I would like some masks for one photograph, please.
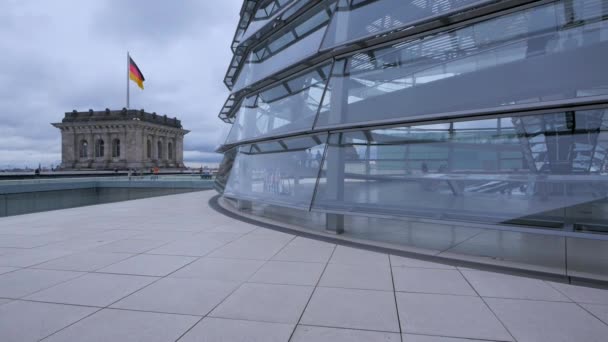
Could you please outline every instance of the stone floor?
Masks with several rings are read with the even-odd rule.
[[[214,192],[201,192],[9,217],[0,219],[0,341],[215,341],[280,342],[284,341],[361,342],[378,341],[437,342],[488,341],[606,341],[608,334],[608,290],[580,287],[469,269],[460,268],[340,246],[265,229],[228,218],[208,207],[207,202]]]

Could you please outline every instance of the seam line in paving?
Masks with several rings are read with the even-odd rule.
[[[245,284],[249,282],[247,281],[252,278],[269,260],[266,260],[262,265],[257,268],[255,272],[243,282],[237,286],[216,305],[207,312],[207,314],[202,317],[176,339],[176,342],[183,338],[187,334],[196,326],[206,318],[212,316],[209,316],[212,312],[222,304],[239,289]],[[238,238],[233,241],[229,242],[218,248],[218,249],[236,241],[252,233],[260,228],[259,227],[244,234]],[[273,255],[273,257],[279,253],[292,241],[297,237],[293,236],[282,248]],[[225,318],[213,316],[213,318],[229,319],[230,318]],[[275,322],[268,322],[271,323],[277,323]],[[223,259],[221,258],[215,258],[218,259]],[[255,322],[260,322],[259,320]]]
[[[77,323],[105,309],[110,309],[110,306],[150,286],[174,273],[183,268],[200,259],[201,258],[195,258],[195,259],[163,277],[156,277],[157,279],[146,285],[134,291],[107,305],[80,319],[48,335],[40,340],[41,341],[59,332],[64,330]],[[130,258],[140,255],[145,254],[142,252],[134,255]],[[95,273],[97,272],[87,272],[84,274]],[[200,321],[199,319],[190,329]],[[121,261],[131,259],[128,258]],[[166,244],[171,243],[167,242]]]
[[[544,282],[548,285],[569,299],[580,308],[598,320],[603,324],[607,326],[608,326],[608,322],[604,322],[602,319],[592,312],[586,308],[580,303],[576,301],[565,293],[556,287],[554,286],[549,282]],[[596,305],[600,305],[602,304],[588,303],[582,303],[585,304]]]
[[[288,342],[290,342],[292,339],[298,326],[299,326],[302,318],[307,309],[307,308],[315,293],[317,288],[319,287],[319,284],[326,271],[330,261],[332,258],[338,246],[334,246],[332,251],[318,279],[302,311],[292,331],[288,340]]]
[[[397,321],[399,329],[400,341],[403,342],[403,334],[400,315],[397,300],[397,293],[395,285],[395,281],[393,272],[392,261],[389,254],[388,258],[390,273],[391,277],[392,289],[395,307],[397,317]]]
[[[477,289],[473,286],[469,280],[462,272],[462,270],[458,269],[459,274],[460,273],[461,277],[463,277],[467,283],[473,290],[482,301],[484,304],[490,311],[509,335],[510,335],[513,341],[517,342],[517,340],[515,337],[500,318],[494,311],[482,296],[478,293]]]

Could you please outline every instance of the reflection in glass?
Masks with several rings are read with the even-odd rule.
[[[284,81],[269,89],[248,97],[241,104],[236,118],[225,144],[232,144],[243,140],[298,131],[311,129],[320,105],[331,66],[326,64],[305,73]]]
[[[597,70],[605,70],[605,58],[608,54],[608,26],[604,23],[608,13],[608,6],[601,7],[600,0],[560,1],[491,19],[466,27],[413,41],[398,43],[392,46],[361,52],[335,63],[328,87],[333,91],[324,100],[324,106],[319,116],[317,127],[351,123],[401,119],[409,117],[495,108],[502,106],[560,100],[608,94],[608,77]]]
[[[608,109],[597,109],[527,116],[442,123],[438,124],[371,129],[362,131],[331,134],[313,207],[317,209],[336,211],[349,211],[503,224],[519,224],[538,227],[582,230],[608,233],[608,190],[606,150],[608,146]]]
[[[224,153],[223,159],[218,168],[215,180],[214,187],[218,192],[223,193],[227,182],[230,175],[237,152],[237,148],[234,148]]]
[[[490,1],[468,0],[364,0],[351,0],[349,6],[345,1],[339,4],[333,17],[322,45],[322,49],[328,49],[355,40],[372,36],[376,36],[394,30],[405,28],[421,21],[462,10],[467,7]]]
[[[329,1],[314,7],[281,30],[253,48],[247,56],[236,81],[233,91],[237,91],[300,61],[305,58],[317,53],[326,28],[330,20],[334,1]]]
[[[224,195],[230,197],[285,206],[309,208],[325,148],[326,135],[312,135],[291,140],[287,139],[259,144],[240,146],[225,190]]]

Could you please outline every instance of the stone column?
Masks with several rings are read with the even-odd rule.
[[[104,141],[104,161],[109,164],[112,160],[112,137],[108,128],[105,128],[105,132],[102,136]]]
[[[95,157],[95,138],[93,133],[92,128],[89,128],[86,139],[88,144],[87,153],[88,154],[87,159],[89,161],[93,161]]]

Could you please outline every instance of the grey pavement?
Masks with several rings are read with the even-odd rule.
[[[342,246],[275,231],[229,218],[211,209],[207,202],[216,192],[205,191],[192,193],[0,218],[0,341],[160,341],[263,342],[368,342],[559,341],[605,341],[608,334],[608,290],[578,286],[447,265]]]

